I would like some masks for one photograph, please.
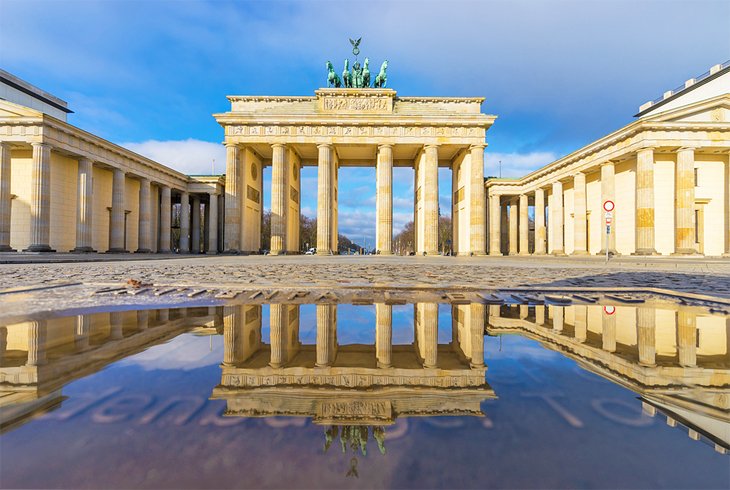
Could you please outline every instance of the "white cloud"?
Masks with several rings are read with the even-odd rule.
[[[189,175],[202,174],[207,175],[214,171],[215,175],[225,173],[226,152],[224,146],[220,144],[189,138],[185,140],[162,141],[156,140],[150,140],[137,143],[124,143],[120,145],[162,164]]]
[[[500,160],[501,162],[501,177],[521,177],[532,171],[537,169],[556,160],[557,156],[554,152],[544,152],[515,153],[486,152],[486,165],[485,176],[499,176]]]

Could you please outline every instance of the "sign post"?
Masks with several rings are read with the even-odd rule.
[[[613,211],[615,207],[614,202],[610,200],[606,200],[603,204],[603,208],[605,212],[606,239],[606,264],[609,260],[609,248],[611,228],[613,217]]]

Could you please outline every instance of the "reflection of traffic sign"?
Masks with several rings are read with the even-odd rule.
[[[610,200],[606,200],[603,204],[603,208],[606,212],[610,212],[614,210],[615,206],[614,202]]]
[[[613,315],[617,309],[613,306],[608,305],[603,307],[604,312],[608,315]]]
[[[612,222],[612,218],[610,217],[606,217],[605,221],[607,225],[610,225]]]

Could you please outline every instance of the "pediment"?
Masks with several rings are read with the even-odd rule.
[[[0,118],[38,118],[43,116],[42,112],[33,109],[4,100],[0,100]]]
[[[646,118],[647,121],[658,122],[669,122],[673,123],[688,122],[715,123],[725,122],[730,123],[730,94],[723,95],[678,108]]]

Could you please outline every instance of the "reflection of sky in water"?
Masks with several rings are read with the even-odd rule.
[[[686,429],[666,427],[663,418],[643,416],[636,394],[579,368],[576,363],[525,338],[515,336],[485,337],[486,377],[499,398],[482,404],[487,417],[400,418],[395,426],[387,427],[386,456],[382,456],[371,439],[367,456],[357,456],[359,479],[345,477],[353,454],[342,454],[338,441],[324,454],[324,429],[300,418],[243,419],[219,417],[225,402],[207,400],[219,381],[222,337],[206,338],[185,334],[62,388],[68,398],[60,409],[0,436],[0,486],[5,487],[316,487],[341,488],[404,487],[412,488],[541,487],[697,487],[728,488],[728,457],[716,453],[711,446],[688,439]],[[338,336],[341,343],[374,343],[374,307],[339,306]],[[410,343],[413,338],[413,306],[393,307],[394,343]],[[310,305],[301,308],[301,334],[304,343],[313,343],[316,334],[315,307]],[[439,341],[450,341],[450,312],[439,310]],[[264,308],[263,326],[268,326],[268,307]]]

